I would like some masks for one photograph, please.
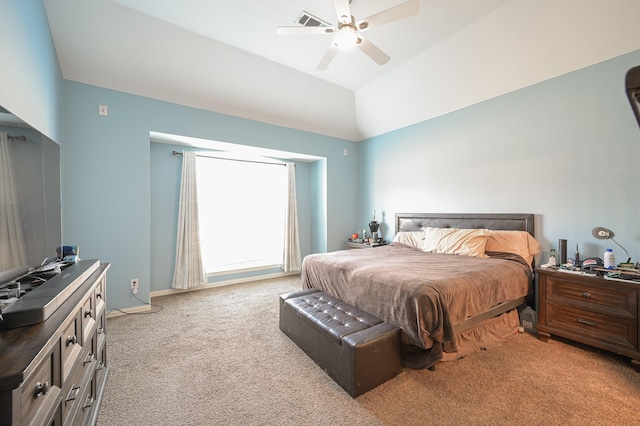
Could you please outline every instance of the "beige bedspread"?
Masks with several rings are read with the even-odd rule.
[[[302,288],[318,288],[348,303],[373,314],[401,328],[403,341],[427,350],[437,345],[437,353],[457,351],[453,326],[463,322],[468,318],[485,312],[498,304],[528,295],[531,284],[531,269],[520,256],[495,253],[490,258],[486,258],[428,253],[397,243],[372,249],[348,250],[305,256],[301,272]],[[435,353],[435,358],[440,359],[441,355]]]

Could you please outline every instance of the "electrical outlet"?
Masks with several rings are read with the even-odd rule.
[[[99,115],[103,116],[107,116],[108,114],[108,106],[104,105],[99,105]]]
[[[133,278],[135,279],[131,279],[131,289],[133,294],[137,294],[139,282],[137,278]]]

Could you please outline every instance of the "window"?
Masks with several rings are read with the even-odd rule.
[[[283,258],[285,223],[285,212],[287,200],[287,171],[283,164],[270,164],[213,158],[200,155],[197,159],[197,177],[201,246],[206,272],[210,274],[214,273],[264,267],[273,267],[282,265]]]

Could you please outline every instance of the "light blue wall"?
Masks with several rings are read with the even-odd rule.
[[[0,56],[2,60],[0,94],[0,106],[2,106],[56,142],[62,145],[62,78],[42,0],[1,0],[0,5]]]
[[[311,213],[312,229],[319,236],[311,241],[311,253],[322,253],[327,252],[327,160],[323,159],[315,162],[310,165],[311,169],[310,181],[313,185],[317,185],[313,189],[313,195],[310,200],[311,208]],[[352,185],[356,182],[355,178],[353,181],[349,181],[348,185]]]
[[[151,143],[150,215],[151,225],[151,292],[170,290],[173,275],[176,250],[176,237],[182,161],[182,157],[172,155],[173,150],[181,152],[187,149],[201,151],[205,150],[159,143]],[[314,163],[296,162],[296,192],[298,208],[298,221],[301,253],[303,257],[311,252],[312,241],[323,240],[326,247],[326,233],[322,233],[322,228],[314,227],[312,217],[317,215],[316,208],[312,201],[323,186],[323,182],[314,181],[315,177],[309,175]],[[238,274],[229,274],[208,278],[210,283],[240,279],[260,275],[282,273],[278,267],[269,271],[255,271]],[[255,223],[234,223],[226,225],[254,229],[255,238],[260,238],[262,228],[270,225],[260,221],[260,205],[255,205]],[[250,245],[251,240],[244,243]]]
[[[157,232],[167,232],[167,226],[161,225],[161,229],[152,229],[152,219],[150,198],[152,186],[161,191],[162,178],[151,184],[151,154],[149,132],[153,131],[302,153],[327,158],[328,230],[327,244],[330,251],[343,248],[345,236],[350,235],[355,224],[357,155],[343,156],[343,148],[355,154],[356,144],[352,142],[270,125],[68,81],[65,85],[65,139],[64,162],[66,170],[63,179],[65,241],[79,245],[82,258],[98,258],[112,263],[108,280],[108,308],[125,308],[141,305],[130,292],[130,278],[138,278],[140,283],[139,298],[146,301],[152,288],[163,288],[172,276],[162,276],[162,283],[151,285],[151,267],[162,262],[174,261],[171,254],[163,253],[161,258],[151,260],[151,242],[167,244],[166,237],[158,237]],[[167,167],[167,181],[175,182],[177,159],[168,158],[175,167]],[[98,115],[98,105],[108,105],[108,117]],[[176,189],[174,184],[168,191],[174,198]]]
[[[640,259],[640,196],[640,131],[624,91],[624,79],[627,69],[640,64],[640,51],[546,81],[455,112],[359,143],[359,224],[368,224],[371,208],[384,212],[383,231],[386,238],[394,237],[394,214],[404,212],[535,213],[536,239],[541,242],[544,253],[541,260],[546,263],[549,248],[557,248],[558,238],[568,239],[569,255],[579,244],[581,256],[601,256],[606,247],[612,247],[620,260],[625,253],[612,243],[604,243],[591,237],[592,227],[603,226],[615,230],[618,242],[627,248],[635,261]]]

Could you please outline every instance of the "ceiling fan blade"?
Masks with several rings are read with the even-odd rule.
[[[390,57],[376,46],[372,43],[360,36],[360,41],[357,45],[363,52],[380,65],[383,65],[389,61]]]
[[[418,14],[420,10],[419,0],[411,0],[409,1],[388,9],[365,18],[356,22],[356,26],[360,31],[364,31],[374,27],[380,26],[400,20]]]
[[[311,26],[307,27],[301,26],[281,26],[276,28],[276,33],[279,35],[305,35],[328,34],[333,34],[336,30],[332,27],[327,27]]]
[[[332,43],[316,68],[317,71],[322,71],[326,70],[333,59],[336,55],[339,49],[338,48],[334,43]]]
[[[337,15],[339,23],[351,23],[351,14],[350,9],[349,0],[334,0],[334,5]]]

